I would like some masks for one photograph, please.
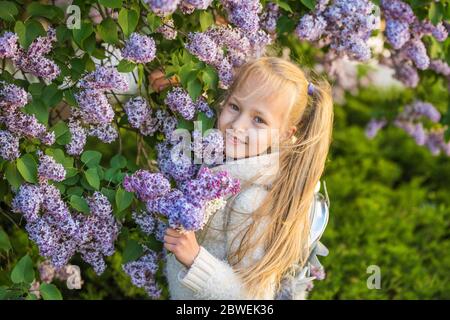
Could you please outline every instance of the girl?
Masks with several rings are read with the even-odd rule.
[[[180,233],[173,229],[167,229],[164,239],[164,247],[175,254],[168,257],[165,271],[172,299],[273,299],[280,298],[285,281],[299,266],[304,267],[311,255],[311,241],[317,240],[317,234],[312,240],[311,216],[331,141],[333,121],[333,107],[329,84],[325,81],[312,84],[298,66],[281,58],[271,57],[262,57],[248,62],[240,67],[233,84],[220,105],[217,127],[226,139],[226,162],[210,169],[214,171],[226,170],[241,182],[241,192],[226,199],[227,205],[212,216],[201,232]],[[306,294],[303,286],[302,292],[297,292],[295,298],[305,298]],[[271,132],[266,135],[260,132]]]

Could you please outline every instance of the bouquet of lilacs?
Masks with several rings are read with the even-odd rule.
[[[199,168],[192,161],[181,149],[177,149],[177,144],[172,145],[165,141],[159,145],[159,152],[158,156],[162,172],[152,173],[146,170],[138,170],[133,174],[124,178],[123,184],[125,189],[136,194],[137,198],[145,204],[145,209],[133,212],[133,219],[145,235],[153,235],[158,241],[163,241],[166,228],[175,228],[181,232],[201,230],[205,225],[212,214],[218,210],[223,209],[226,203],[225,198],[240,192],[240,182],[225,171],[214,172],[206,164]],[[155,280],[155,275],[159,265],[158,261],[162,256],[146,247],[146,254],[138,260],[123,265],[124,271],[128,273],[135,285],[145,288],[148,294],[154,298],[159,297],[161,292]],[[211,132],[198,142],[201,132],[194,131],[194,141],[189,147],[189,151],[193,151],[195,157],[205,158],[205,162],[211,164],[223,156],[223,139],[220,133],[216,131]],[[172,189],[170,180],[174,181],[177,187]],[[175,138],[175,142],[184,143],[179,139]]]

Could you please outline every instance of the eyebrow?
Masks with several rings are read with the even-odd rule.
[[[271,118],[269,114],[263,111],[258,110],[254,110],[255,113],[261,115],[265,118],[270,120]],[[229,100],[233,100],[242,105],[242,101],[241,101],[237,98],[233,96],[229,98],[231,99]]]

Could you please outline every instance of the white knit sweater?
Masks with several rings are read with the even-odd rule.
[[[242,282],[227,260],[227,253],[231,250],[235,250],[240,241],[236,241],[232,244],[232,240],[242,228],[246,227],[252,222],[251,213],[257,209],[268,192],[266,188],[275,178],[278,167],[279,153],[272,153],[255,157],[233,160],[212,168],[213,171],[219,171],[226,170],[235,178],[239,179],[242,184],[264,171],[265,174],[258,179],[247,188],[239,193],[234,202],[231,210],[221,209],[211,217],[210,225],[205,231],[204,241],[200,245],[200,252],[189,269],[175,259],[175,255],[168,255],[165,272],[167,277],[171,299],[213,299],[217,300],[228,299],[254,299],[243,288]],[[263,256],[264,252],[262,247],[255,249],[251,255],[243,258],[240,265],[245,267]],[[274,285],[267,291],[263,299],[275,299],[275,294]],[[254,236],[257,237],[267,221],[263,221],[256,231]],[[316,189],[320,186],[320,181]]]

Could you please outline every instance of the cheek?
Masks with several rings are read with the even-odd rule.
[[[223,111],[220,113],[217,123],[218,121],[218,128],[219,130],[223,131],[228,128],[232,118],[229,113],[225,110],[221,110]]]

